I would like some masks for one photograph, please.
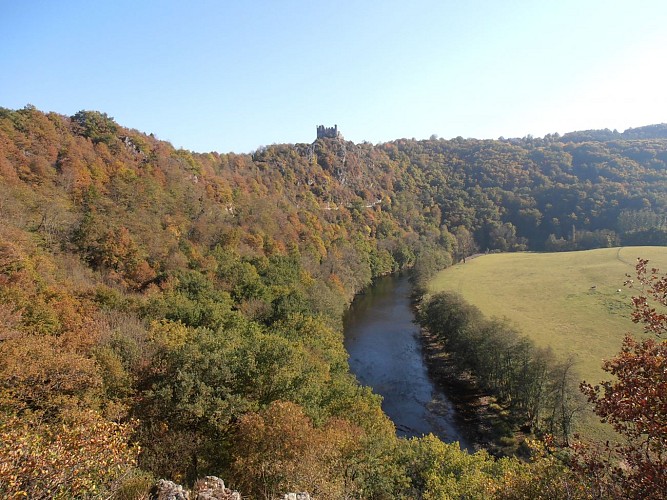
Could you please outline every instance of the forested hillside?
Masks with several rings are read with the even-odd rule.
[[[630,244],[667,244],[667,139],[662,125],[618,133],[599,131],[509,140],[402,140],[376,145],[323,138],[311,144],[271,145],[248,155],[190,152],[118,124],[102,112],[82,111],[69,118],[27,107],[19,111],[0,109],[0,487],[2,495],[100,495],[104,492],[130,497],[161,476],[189,483],[208,474],[230,474],[224,479],[246,495],[269,498],[290,488],[307,489],[318,498],[391,498],[481,492],[509,497],[544,488],[583,488],[550,457],[529,465],[512,460],[494,461],[484,454],[470,456],[432,439],[399,441],[377,398],[349,375],[339,318],[352,297],[376,276],[411,267],[422,278],[478,250],[573,249]]]

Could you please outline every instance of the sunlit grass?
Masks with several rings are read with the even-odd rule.
[[[649,266],[667,271],[667,247],[623,247],[575,252],[547,253],[513,253],[484,255],[441,271],[430,283],[430,292],[449,290],[458,292],[469,302],[477,306],[488,317],[506,317],[524,334],[533,339],[538,346],[549,347],[561,358],[574,356],[579,377],[596,384],[606,376],[601,368],[602,362],[619,352],[624,335],[629,332],[636,336],[642,336],[642,327],[630,321],[631,298],[636,292],[623,285],[627,274],[634,276],[634,266],[638,257],[649,259]]]

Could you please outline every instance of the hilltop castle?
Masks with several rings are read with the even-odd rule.
[[[336,124],[334,127],[325,127],[322,125],[317,126],[317,139],[330,138],[337,138],[342,137],[338,129]]]

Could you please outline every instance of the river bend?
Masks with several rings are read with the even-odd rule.
[[[422,355],[419,326],[416,322],[410,299],[411,286],[406,276],[387,276],[379,279],[354,300],[344,319],[345,346],[349,355],[350,368],[361,384],[368,386],[383,397],[383,410],[395,424],[398,436],[407,437],[419,436],[432,433],[447,442],[458,441],[462,448],[470,449],[457,426],[454,407],[444,392],[437,387],[429,377],[427,368]]]

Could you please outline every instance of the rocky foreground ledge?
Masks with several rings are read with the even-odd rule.
[[[190,491],[171,481],[165,480],[160,480],[151,492],[151,498],[155,500],[242,500],[241,494],[226,487],[223,480],[214,476],[208,476],[203,479],[198,480],[191,491]],[[286,493],[282,500],[311,500],[309,494],[305,492],[299,493]]]

